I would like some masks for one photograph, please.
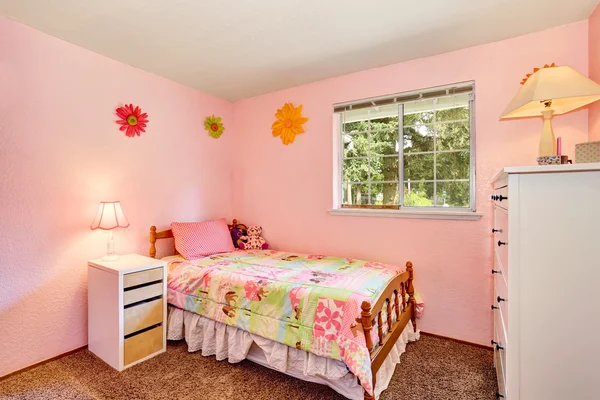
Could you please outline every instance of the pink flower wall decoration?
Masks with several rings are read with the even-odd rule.
[[[149,122],[147,113],[143,113],[139,106],[134,106],[130,104],[116,109],[116,114],[121,118],[116,121],[120,126],[120,131],[125,131],[126,137],[131,137],[140,136],[142,132],[145,132],[146,124]]]

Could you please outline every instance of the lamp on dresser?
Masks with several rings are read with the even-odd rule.
[[[123,212],[119,201],[101,201],[98,211],[95,218],[90,227],[93,230],[99,229],[110,231],[107,244],[107,254],[102,259],[102,261],[117,261],[120,257],[115,253],[114,246],[114,238],[112,230],[116,228],[126,228],[130,226]]]
[[[557,155],[557,148],[552,123],[553,115],[560,115],[577,109],[600,99],[600,85],[567,66],[556,67],[552,64],[536,71],[522,82],[522,87],[503,112],[500,118],[505,119],[528,117],[543,117],[544,123],[539,145],[539,157]]]

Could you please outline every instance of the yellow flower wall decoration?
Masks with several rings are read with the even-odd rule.
[[[212,115],[206,117],[204,124],[205,128],[212,137],[217,139],[222,135],[225,129],[222,122],[222,118]]]
[[[285,103],[283,107],[277,110],[275,116],[277,119],[272,125],[272,133],[274,137],[280,136],[284,146],[294,142],[296,135],[306,132],[304,131],[303,124],[308,121],[308,118],[302,117],[302,104],[295,108],[292,103]]]

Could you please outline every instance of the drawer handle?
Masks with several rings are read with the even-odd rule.
[[[497,392],[496,395],[496,399],[504,398],[504,395],[501,394]]]
[[[498,244],[499,247],[503,245],[505,245],[506,247],[507,243],[508,242],[503,242],[499,240],[497,244]]]
[[[491,197],[492,201],[493,199],[494,201],[499,199],[499,196],[497,195],[492,195]]]
[[[497,201],[498,199],[501,203],[502,200],[506,200],[509,198],[506,196],[499,195],[498,197],[497,195]]]
[[[502,298],[499,296],[497,298],[497,302],[499,303],[504,301],[504,302],[508,301],[506,299]]]
[[[495,340],[491,340],[491,344],[496,346],[496,350],[504,350],[504,347],[500,346],[500,343],[498,342],[493,341]]]
[[[501,274],[501,271],[492,269],[492,274]]]
[[[492,228],[492,233],[497,233],[497,232],[501,233],[504,231],[501,229],[496,229]]]
[[[500,308],[493,305],[491,305],[491,309],[492,311],[498,309]]]

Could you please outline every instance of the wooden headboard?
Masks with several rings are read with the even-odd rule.
[[[171,229],[163,231],[157,232],[156,226],[151,226],[150,229],[149,240],[150,244],[149,253],[150,257],[156,258],[156,240],[158,239],[173,238],[173,234]],[[177,250],[176,250],[174,244],[173,246],[174,250],[174,254],[178,254]]]
[[[156,259],[156,240],[159,239],[173,238],[174,237],[171,229],[166,230],[157,232],[156,226],[150,226],[149,240],[150,244],[149,251],[149,256]],[[228,226],[231,231],[231,227],[237,227],[239,223],[237,219],[233,219],[232,224]],[[173,249],[175,255],[179,254],[176,249],[173,243]]]

